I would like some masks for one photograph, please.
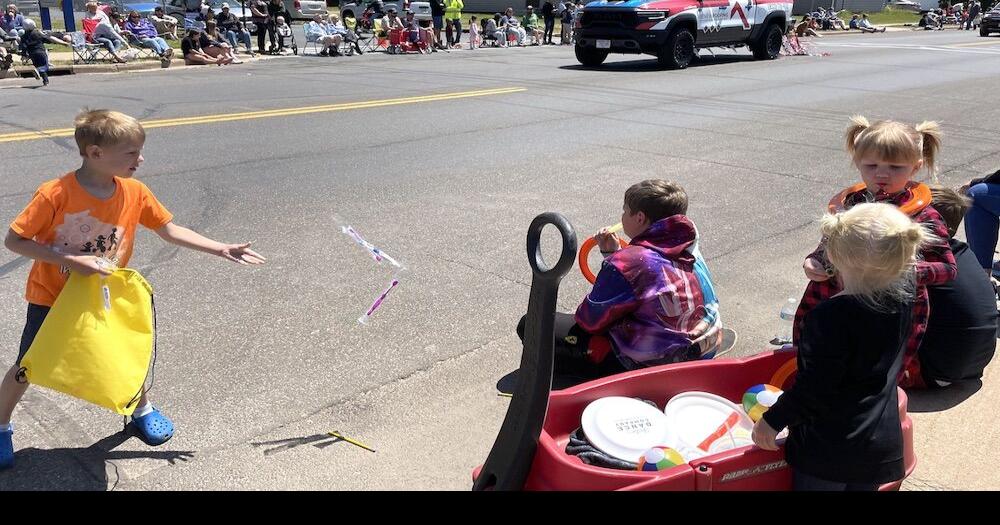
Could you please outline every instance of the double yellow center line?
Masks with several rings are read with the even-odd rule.
[[[375,108],[381,107],[489,96],[523,92],[527,88],[515,87],[460,92],[346,103],[233,113],[143,121],[142,124],[145,129],[217,123],[328,112]],[[0,134],[0,143],[23,141],[73,136],[74,128],[53,129]]]

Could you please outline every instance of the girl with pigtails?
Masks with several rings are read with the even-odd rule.
[[[791,469],[795,490],[856,491],[878,489],[880,485],[904,478],[904,444],[898,409],[897,378],[901,370],[912,328],[919,270],[918,254],[941,241],[893,205],[882,203],[862,203],[838,214],[823,217],[821,229],[825,244],[824,262],[831,263],[840,286],[837,293],[806,313],[797,356],[798,371],[794,382],[755,425],[751,436],[758,447],[777,451],[776,433],[789,428],[784,455]]]
[[[830,203],[830,212],[846,211],[861,203],[885,203],[894,205],[933,235],[935,239],[923,245],[917,255],[912,322],[905,351],[904,364],[898,379],[901,387],[925,387],[916,353],[926,328],[929,312],[927,286],[947,283],[957,276],[957,264],[948,242],[948,229],[942,217],[931,205],[931,193],[928,186],[912,180],[922,168],[926,168],[932,181],[937,182],[935,160],[941,144],[941,133],[937,122],[924,122],[915,126],[893,121],[879,121],[872,124],[863,116],[853,116],[846,133],[846,148],[861,176],[863,182],[842,191]],[[816,250],[806,258],[803,268],[809,280],[795,316],[793,343],[800,346],[805,316],[818,305],[843,290],[842,280],[828,256],[825,238]]]

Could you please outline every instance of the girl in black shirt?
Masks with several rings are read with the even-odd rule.
[[[915,283],[913,269],[919,248],[933,237],[893,205],[877,203],[860,204],[835,216],[828,215],[822,219],[822,234],[827,241],[827,254],[844,286],[844,291],[821,303],[807,315],[797,359],[798,371],[794,383],[754,426],[753,440],[761,449],[776,450],[776,433],[787,426],[786,460],[792,468],[795,490],[876,490],[879,485],[901,479],[904,475],[903,440],[898,410],[897,377],[901,369],[905,346],[912,327],[911,314]]]

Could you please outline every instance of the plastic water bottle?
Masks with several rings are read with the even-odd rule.
[[[783,346],[792,342],[793,329],[795,314],[798,307],[798,300],[794,298],[790,298],[782,304],[779,314],[780,322],[778,333],[770,343],[777,346]]]

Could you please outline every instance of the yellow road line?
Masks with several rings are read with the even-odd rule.
[[[526,91],[526,88],[512,87],[399,98],[346,103],[233,113],[142,121],[144,129],[217,123],[276,117],[301,115],[315,113],[341,111],[430,102],[516,93]],[[48,138],[73,136],[74,128],[53,129],[0,134],[0,143],[43,139]]]

